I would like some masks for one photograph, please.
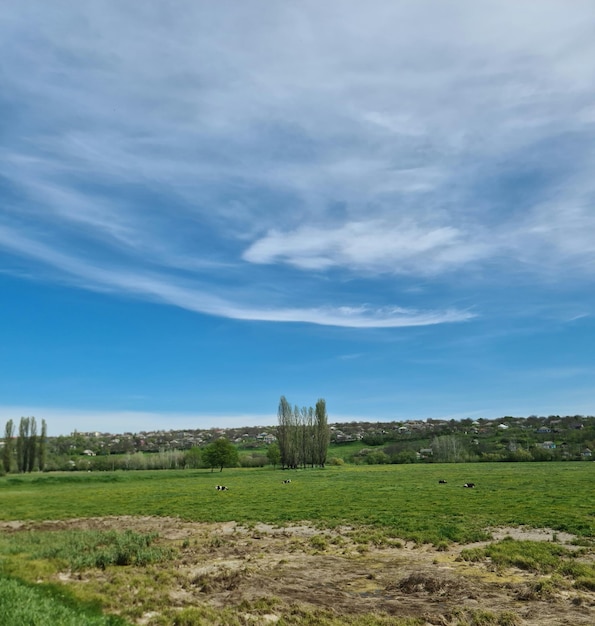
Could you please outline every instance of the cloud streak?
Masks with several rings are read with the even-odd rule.
[[[595,45],[590,26],[595,16],[592,3],[576,1],[570,13],[563,2],[544,2],[537,8],[510,2],[487,3],[481,9],[462,2],[438,8],[429,2],[318,3],[268,6],[265,20],[255,6],[180,2],[175,11],[160,1],[133,10],[115,1],[83,6],[64,0],[56,10],[39,1],[30,12],[0,8],[0,53],[5,63],[0,108],[6,123],[3,133],[0,244],[6,255],[32,261],[26,271],[89,289],[110,290],[232,319],[308,323],[357,328],[402,327],[468,321],[474,317],[467,304],[483,298],[465,284],[489,290],[496,279],[511,286],[589,284],[595,279],[593,144],[595,137]]]
[[[468,311],[451,310],[435,311],[420,311],[396,307],[377,309],[369,307],[344,307],[289,308],[275,307],[261,308],[230,301],[199,288],[175,284],[175,277],[163,275],[129,271],[123,268],[112,268],[98,267],[56,251],[41,243],[26,239],[7,229],[0,227],[0,246],[11,249],[15,254],[27,256],[66,273],[75,283],[88,289],[115,291],[162,302],[199,313],[241,320],[279,322],[292,322],[355,328],[386,328],[433,325],[442,323],[468,321],[476,315]]]

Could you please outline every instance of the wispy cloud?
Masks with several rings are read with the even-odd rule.
[[[98,267],[84,261],[56,251],[41,243],[26,239],[7,229],[0,227],[0,245],[11,250],[16,254],[31,257],[65,273],[79,285],[89,289],[117,291],[170,304],[196,312],[242,320],[278,322],[296,322],[355,328],[383,328],[432,325],[441,323],[466,321],[475,317],[472,312],[459,310],[421,311],[397,307],[373,308],[364,306],[356,307],[316,307],[306,308],[260,307],[228,301],[201,288],[177,284],[174,276],[112,267]]]
[[[595,280],[595,231],[593,171],[595,43],[591,29],[595,13],[592,2],[547,2],[521,7],[516,2],[445,4],[377,1],[365,7],[355,2],[267,6],[266,20],[254,5],[182,2],[175,11],[161,1],[133,8],[114,2],[91,4],[35,2],[27,13],[8,6],[0,8],[0,44],[4,87],[0,95],[3,129],[0,246],[6,253],[32,260],[28,272],[91,289],[109,289],[214,315],[251,320],[299,322],[352,327],[401,327],[470,320],[476,314],[455,304],[467,283],[489,287],[495,278],[514,287],[518,276],[553,286],[576,280],[585,286]],[[416,294],[412,280],[430,280],[428,288]]]
[[[327,269],[331,267],[345,267],[357,271],[389,273],[408,273],[420,276],[444,272],[454,267],[463,265],[489,254],[488,244],[474,243],[455,228],[448,226],[424,227],[410,220],[392,224],[374,220],[365,222],[348,222],[335,229],[318,229],[308,226],[303,226],[293,232],[283,233],[272,231],[251,246],[243,255],[246,260],[256,263],[272,263],[280,261],[305,269]]]

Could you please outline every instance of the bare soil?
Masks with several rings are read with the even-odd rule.
[[[453,545],[443,550],[406,542],[377,546],[355,542],[355,533],[362,530],[347,527],[331,531],[317,529],[308,524],[278,527],[261,524],[246,528],[233,522],[217,524],[191,523],[172,518],[123,517],[36,522],[12,522],[0,524],[0,531],[15,532],[32,529],[48,530],[61,529],[130,530],[159,533],[159,543],[175,547],[179,557],[158,567],[173,573],[166,578],[171,606],[185,607],[206,604],[215,607],[240,607],[243,601],[253,602],[263,598],[278,598],[277,611],[254,617],[253,624],[275,624],[283,608],[297,604],[330,609],[339,616],[372,613],[403,617],[423,617],[427,625],[446,626],[456,623],[457,610],[515,613],[519,624],[530,626],[593,626],[595,622],[595,592],[575,590],[571,584],[558,586],[544,597],[534,592],[537,581],[545,579],[543,575],[514,568],[498,569],[488,563],[470,563],[459,560],[461,550],[470,546]],[[519,539],[554,541],[567,544],[573,537],[546,529],[493,529],[494,540],[509,536]],[[99,571],[86,571],[83,576],[62,572],[59,579],[75,586],[106,575]],[[147,611],[136,619],[137,624],[149,624],[155,611]]]

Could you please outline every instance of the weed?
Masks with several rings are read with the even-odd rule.
[[[9,555],[20,555],[30,561],[38,559],[46,559],[64,563],[73,571],[95,567],[103,570],[110,565],[121,566],[134,564],[142,566],[171,557],[172,550],[152,546],[157,534],[142,534],[127,530],[121,533],[114,531],[73,531],[33,531],[13,534],[9,541],[0,541],[0,552]]]
[[[522,622],[521,618],[513,612],[506,611],[497,614],[493,612],[480,609],[475,610],[458,610],[454,612],[453,617],[457,618],[456,626],[520,626]]]
[[[310,538],[310,543],[313,548],[318,551],[325,551],[328,547],[328,541],[324,536],[320,535],[315,535]]]
[[[590,576],[579,576],[575,581],[574,586],[578,589],[589,591],[595,591],[595,574]]]

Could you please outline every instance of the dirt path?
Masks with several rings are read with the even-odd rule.
[[[375,613],[404,617],[423,617],[428,625],[455,625],[457,612],[489,611],[497,615],[507,612],[517,617],[514,623],[529,626],[593,626],[595,622],[595,592],[575,590],[568,584],[540,596],[538,582],[544,576],[510,567],[501,571],[486,564],[464,562],[458,557],[465,546],[452,546],[443,551],[403,542],[377,546],[357,542],[356,529],[346,528],[333,531],[319,530],[307,524],[279,528],[261,524],[248,528],[233,523],[215,524],[191,523],[169,518],[111,517],[37,523],[9,522],[0,525],[2,532],[18,532],[29,529],[112,529],[159,533],[160,542],[175,546],[180,556],[173,561],[159,566],[172,575],[163,575],[171,604],[181,607],[208,604],[215,607],[239,606],[265,598],[278,598],[280,608],[298,604],[329,609],[340,615]],[[494,539],[510,536],[532,540],[568,542],[572,537],[546,530],[496,529]],[[102,572],[86,572],[82,578],[63,572],[59,580],[75,585],[101,584]],[[255,617],[254,624],[276,623],[280,611]],[[137,624],[150,624],[155,611],[147,611],[136,618]]]

